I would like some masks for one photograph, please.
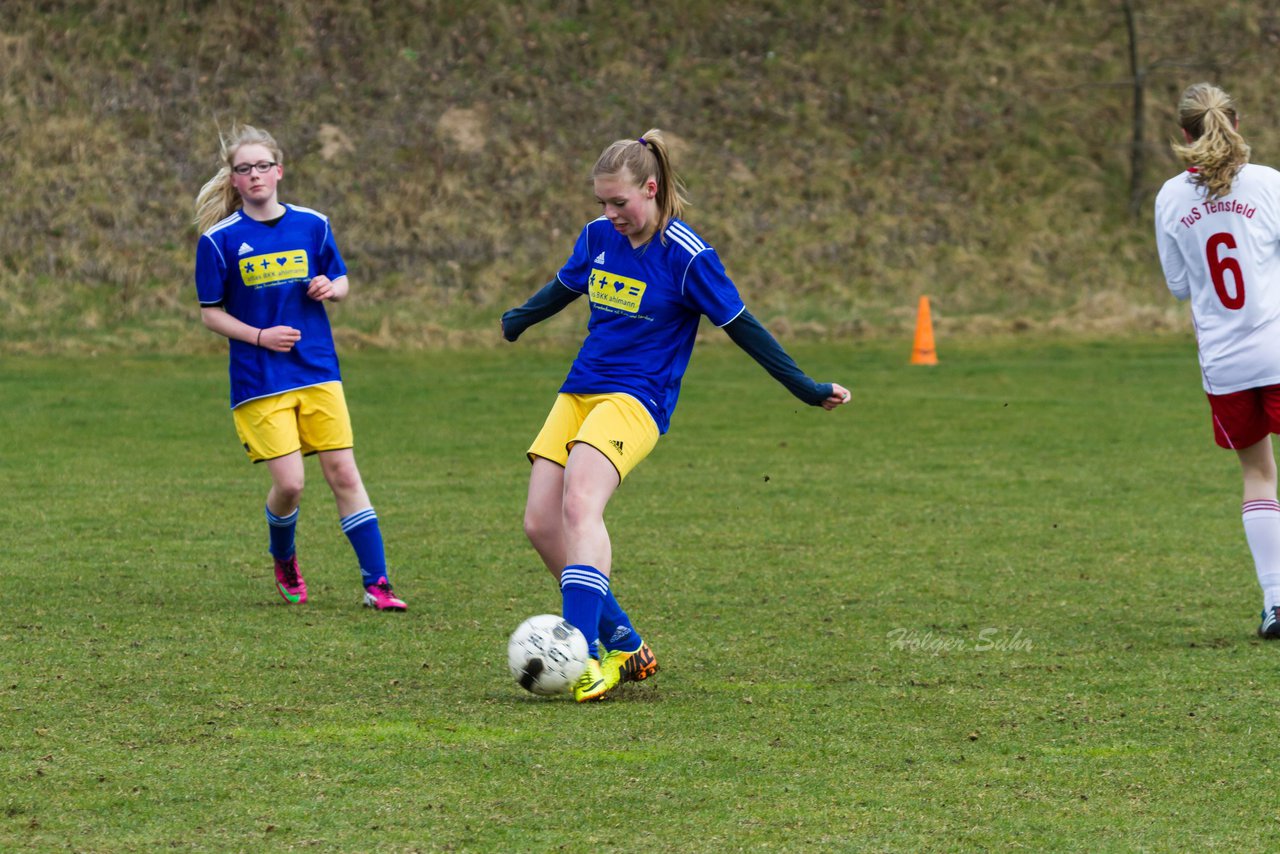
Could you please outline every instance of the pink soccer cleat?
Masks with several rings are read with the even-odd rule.
[[[363,603],[365,607],[370,607],[380,611],[404,611],[408,609],[404,601],[396,597],[392,588],[386,577],[382,576],[375,584],[366,586]]]
[[[307,590],[305,582],[301,574],[295,553],[286,560],[275,559],[274,566],[277,590],[288,604],[301,604],[307,601]]]

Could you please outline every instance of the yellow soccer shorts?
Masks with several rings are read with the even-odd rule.
[[[618,393],[589,395],[560,393],[538,435],[527,452],[530,462],[536,457],[545,458],[562,466],[566,465],[570,449],[577,443],[589,445],[604,454],[618,471],[620,481],[655,448],[660,433],[653,418],[640,402],[630,395]]]
[[[321,451],[336,450],[353,447],[353,430],[341,382],[331,382],[294,390],[245,402],[232,411],[238,436],[250,458],[255,463],[282,457],[299,450],[308,455]]]

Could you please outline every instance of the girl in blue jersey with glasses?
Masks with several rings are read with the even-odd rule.
[[[620,682],[646,679],[658,670],[654,653],[635,630],[610,588],[611,544],[602,514],[621,481],[651,451],[668,427],[703,314],[801,400],[830,411],[851,398],[844,386],[810,380],[746,308],[714,249],[680,218],[686,202],[661,132],[655,129],[638,138],[615,141],[600,156],[590,174],[603,215],[583,228],[570,257],[554,279],[521,306],[502,316],[503,337],[514,342],[526,328],[552,316],[585,293],[590,301],[589,331],[541,431],[527,452],[532,465],[524,522],[525,533],[561,587],[564,618],[584,633],[593,656],[573,692],[577,702],[601,699]]]
[[[347,271],[326,216],[311,209],[279,203],[276,189],[284,173],[282,151],[270,134],[244,125],[222,144],[224,166],[201,190],[196,201],[199,238],[195,278],[204,326],[229,339],[231,404],[236,430],[251,461],[264,463],[272,479],[265,512],[278,592],[288,604],[304,604],[309,596],[296,557],[295,534],[304,479],[303,455],[316,454],[337,503],[341,526],[353,547],[362,572],[365,605],[381,611],[404,611],[406,606],[389,584],[381,531],[354,458],[352,428],[343,392],[336,350],[324,303],[345,299],[349,290]]]

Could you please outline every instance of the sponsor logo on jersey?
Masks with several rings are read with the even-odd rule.
[[[594,260],[593,263],[598,264],[603,264],[605,261],[605,252],[602,251]]]
[[[253,247],[246,243],[247,242],[242,242],[239,248],[238,252],[238,256],[243,256],[253,251]]]
[[[613,274],[597,269],[593,269],[589,281],[589,298],[593,304],[631,314],[636,314],[640,307],[647,286],[646,282]]]
[[[307,252],[303,250],[291,250],[286,252],[259,255],[241,259],[239,263],[240,272],[245,285],[254,288],[269,286],[310,278]]]

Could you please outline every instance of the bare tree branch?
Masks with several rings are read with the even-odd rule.
[[[1130,155],[1130,178],[1129,207],[1131,216],[1136,217],[1140,215],[1143,198],[1142,182],[1145,163],[1145,153],[1143,141],[1145,134],[1145,112],[1144,103],[1146,76],[1149,70],[1139,65],[1137,24],[1132,0],[1124,0],[1123,6],[1129,38],[1129,53],[1132,87],[1132,137]]]

